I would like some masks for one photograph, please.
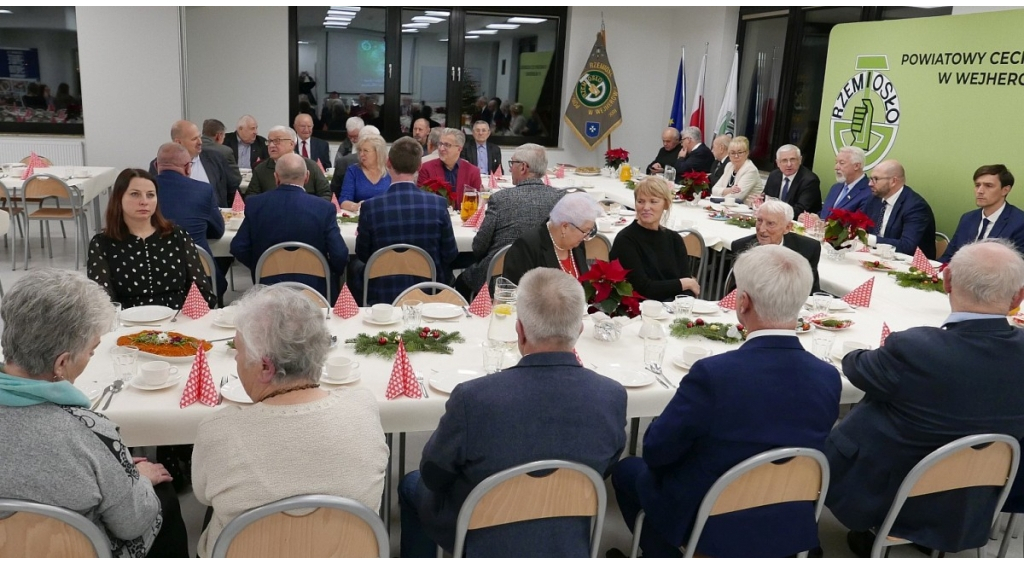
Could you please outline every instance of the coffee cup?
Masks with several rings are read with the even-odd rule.
[[[174,375],[178,372],[177,367],[171,366],[167,361],[152,361],[140,365],[136,379],[140,384],[148,386],[158,386],[165,383]]]
[[[599,232],[608,232],[613,230],[614,223],[612,220],[604,218],[598,218],[596,222]]]
[[[661,302],[654,300],[645,300],[640,304],[641,313],[646,317],[660,317],[664,312],[664,306]]]
[[[238,309],[230,306],[219,310],[217,319],[220,324],[233,326],[235,321],[235,315]]]
[[[371,307],[371,317],[374,321],[383,322],[391,321],[393,314],[393,306],[388,304],[376,304]]]
[[[736,203],[736,198],[734,197],[725,197],[724,200],[724,204],[728,206],[735,205]]]
[[[711,354],[709,350],[701,347],[693,346],[688,346],[683,348],[683,360],[687,365],[691,366],[699,360],[707,357]]]
[[[888,244],[879,244],[875,246],[876,254],[882,258],[887,259],[891,259],[895,258],[895,246]]]
[[[865,343],[853,341],[845,341],[842,346],[843,357],[844,356],[856,350],[870,349],[869,345]]]
[[[351,359],[346,357],[332,357],[327,360],[326,365],[327,376],[330,380],[337,381],[347,380],[355,369],[360,365]]]

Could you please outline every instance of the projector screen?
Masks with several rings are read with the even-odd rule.
[[[382,94],[384,90],[385,68],[385,42],[382,34],[378,34],[356,30],[328,31],[327,36],[327,90],[348,94]],[[412,41],[403,41],[403,49],[402,64],[411,69],[412,59]],[[411,72],[406,72],[403,77],[401,88],[403,92],[410,92]]]

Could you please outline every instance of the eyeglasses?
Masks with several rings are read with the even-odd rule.
[[[890,179],[894,177],[871,176],[869,179],[870,182],[877,182]]]
[[[450,149],[457,146],[457,145],[451,143],[445,142],[441,142],[437,145],[441,148],[448,149]]]
[[[287,138],[281,139],[267,139],[268,145],[277,145],[287,143],[294,143],[293,139]]]
[[[586,241],[592,240],[597,235],[598,231],[596,225],[588,231],[584,230],[578,226],[574,224],[570,223],[571,225],[584,235],[583,240]]]
[[[525,164],[525,162],[519,160],[511,159],[508,162],[510,170],[511,169],[517,164]]]
[[[729,156],[741,156],[749,152],[747,151],[729,151]]]

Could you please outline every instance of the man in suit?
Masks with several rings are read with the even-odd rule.
[[[515,187],[496,191],[489,199],[483,221],[473,240],[473,254],[476,262],[465,269],[456,281],[455,286],[468,300],[488,281],[489,262],[500,249],[515,242],[524,232],[531,230],[544,223],[552,209],[565,192],[544,184],[542,178],[547,168],[546,151],[541,145],[525,144],[516,149],[509,163],[511,176]]]
[[[798,253],[806,259],[811,269],[813,278],[811,293],[820,292],[819,277],[817,269],[821,252],[821,244],[815,240],[792,232],[792,207],[788,204],[779,200],[768,200],[755,212],[756,224],[756,234],[735,240],[732,245],[733,254],[739,254],[753,247],[760,245],[781,245]]]
[[[488,140],[491,134],[490,125],[486,122],[481,120],[473,123],[473,134],[474,142],[464,147],[461,153],[461,158],[474,165],[479,169],[481,174],[490,174],[501,168],[501,151],[499,146]]]
[[[927,258],[934,260],[936,256],[934,215],[928,203],[918,194],[905,184],[905,169],[897,160],[886,160],[875,167],[870,173],[869,186],[873,196],[866,201],[861,210],[876,223],[868,232],[868,245],[887,244],[894,245],[896,252],[913,255],[919,247]]]
[[[1020,389],[1020,367],[1024,362],[1024,333],[1007,324],[1005,314],[1019,305],[1024,297],[1024,259],[1003,239],[965,244],[950,262],[943,279],[952,312],[941,328],[917,327],[890,334],[880,349],[852,351],[843,358],[842,369],[848,380],[867,394],[830,434],[824,450],[830,464],[831,478],[826,504],[838,520],[851,529],[847,541],[856,554],[867,557],[874,536],[867,530],[882,523],[902,480],[923,457],[953,440],[979,433],[1004,433],[1019,439],[1024,436],[1024,403],[1015,391]],[[996,500],[993,488],[973,488],[909,498],[891,534],[931,549],[949,552],[985,545]]]
[[[820,187],[820,180],[816,174],[802,165],[802,156],[799,147],[787,144],[778,149],[776,155],[776,163],[778,168],[770,173],[765,183],[764,193],[766,197],[778,198],[793,207],[793,215],[791,219],[795,219],[805,212],[820,213],[822,206]]]
[[[823,220],[828,218],[833,208],[849,211],[855,211],[862,208],[867,199],[871,196],[868,180],[864,172],[865,155],[863,150],[857,147],[845,146],[839,150],[836,156],[835,172],[838,182],[831,187],[818,216]]]
[[[673,127],[668,127],[662,131],[662,146],[655,158],[647,167],[647,174],[663,173],[666,166],[674,166],[679,156],[680,148],[680,131]]]
[[[458,385],[451,394],[436,430],[424,448],[419,470],[404,477],[399,487],[402,524],[401,557],[432,557],[435,543],[450,552],[453,547],[456,518],[469,492],[484,479],[500,471],[529,462],[547,459],[561,459],[584,464],[606,476],[624,448],[626,395],[621,385],[580,365],[573,353],[586,306],[582,287],[572,276],[556,269],[537,268],[523,275],[518,289],[516,331],[522,360],[514,367]],[[465,550],[468,557],[587,557],[589,553],[589,518],[555,518],[469,531]]]
[[[228,163],[223,156],[215,152],[202,152],[202,137],[198,128],[195,124],[184,120],[179,120],[172,125],[171,132],[172,141],[184,147],[188,152],[191,159],[190,178],[207,183],[213,188],[219,207],[226,208],[231,207],[234,197],[239,185],[232,174]],[[150,162],[149,173],[155,176],[157,174],[156,159]]]
[[[730,468],[748,458],[774,448],[795,447],[821,449],[838,415],[841,381],[837,369],[806,351],[794,332],[798,315],[811,289],[812,275],[804,257],[780,245],[760,245],[742,254],[736,259],[737,317],[748,333],[741,348],[696,361],[661,415],[649,427],[644,438],[643,458],[625,458],[613,471],[612,482],[625,522],[631,529],[641,508],[646,512],[640,543],[645,557],[679,557],[679,547],[688,540],[699,504],[713,483]],[[813,502],[805,501],[766,506],[710,517],[695,551],[709,557],[783,557],[819,546]]]
[[[1006,199],[1014,184],[1014,178],[1011,172],[1002,164],[980,166],[974,174],[975,198],[978,209],[965,213],[961,218],[952,239],[940,259],[942,263],[947,264],[955,253],[963,246],[973,241],[988,238],[1001,238],[1013,241],[1018,248],[1024,249],[1024,211],[1008,203]]]
[[[353,149],[358,140],[360,132],[366,125],[363,119],[359,117],[350,117],[346,122],[346,130],[347,138],[341,142],[336,153],[335,160],[335,170],[343,169],[339,167],[339,161],[344,157],[353,153]]]
[[[728,147],[731,140],[731,136],[724,134],[715,137],[712,146],[712,153],[715,160],[712,167],[709,177],[709,187],[713,187],[721,177],[724,172],[725,166],[728,162]]]
[[[701,172],[710,173],[715,165],[715,156],[709,148],[701,142],[702,134],[699,128],[690,125],[682,130],[680,143],[681,147],[675,167],[678,179],[683,174],[689,172]]]
[[[348,260],[349,252],[340,234],[334,206],[328,201],[310,195],[302,188],[309,176],[306,160],[289,150],[278,159],[273,173],[278,187],[264,194],[250,196],[246,202],[246,215],[231,245],[231,254],[251,270],[255,283],[257,261],[267,249],[276,244],[293,241],[309,244],[318,250],[327,259],[330,269],[332,296],[327,295],[324,280],[318,277],[297,274],[276,276],[266,279],[266,283],[290,280],[309,284],[332,302],[340,287],[336,282],[338,275],[344,275]],[[270,137],[274,138],[275,132],[271,129]]]
[[[295,118],[293,124],[298,138],[295,152],[304,158],[308,158],[319,164],[319,167],[325,170],[331,167],[331,162],[329,152],[329,146],[327,141],[318,138],[312,137],[313,127],[313,122],[312,117],[304,113],[299,113]]]
[[[269,158],[268,148],[265,138],[257,134],[258,128],[257,121],[250,115],[244,115],[238,120],[235,132],[230,132],[225,135],[224,144],[230,148],[236,155],[236,161],[241,168],[255,169],[258,163]]]
[[[439,158],[434,160],[423,163],[419,175],[418,183],[422,186],[427,180],[434,179],[447,182],[456,194],[456,202],[461,202],[464,190],[467,185],[474,190],[479,190],[481,186],[481,178],[479,168],[459,156],[465,143],[465,136],[459,129],[445,128],[442,132],[438,150]]]
[[[269,158],[260,163],[253,171],[252,178],[245,196],[249,197],[275,189],[278,183],[274,174],[276,167],[276,161],[286,155],[294,153],[297,137],[295,131],[285,126],[274,126],[268,133]],[[307,193],[320,197],[330,202],[331,198],[330,186],[324,174],[312,159],[300,157],[306,164],[308,172],[304,186]]]
[[[202,151],[215,152],[224,157],[228,164],[231,175],[230,182],[236,185],[240,184],[241,180],[241,175],[235,157],[234,152],[228,147],[223,144],[225,136],[226,127],[221,121],[214,119],[208,119],[203,122],[202,135]]]
[[[434,261],[438,282],[449,283],[451,277],[450,266],[458,254],[447,203],[444,198],[419,189],[415,183],[422,156],[422,149],[412,137],[402,137],[393,144],[388,155],[387,168],[392,180],[390,188],[384,193],[363,202],[359,218],[356,253],[361,263],[365,263],[375,251],[391,245],[401,243],[414,245],[424,250]],[[371,281],[366,306],[379,303],[392,303],[400,292],[424,279],[403,275],[378,278]],[[362,295],[363,265],[354,269],[358,294]]]
[[[430,132],[429,122],[422,118],[417,118],[413,124],[412,131],[412,135],[416,141],[420,143],[425,155],[428,151],[427,143]]]
[[[424,151],[424,155],[422,159],[422,164],[439,158],[439,145],[444,128],[438,127],[430,128],[427,138],[426,147]]]

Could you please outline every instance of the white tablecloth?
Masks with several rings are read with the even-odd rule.
[[[84,172],[88,174],[88,178],[72,178],[64,180],[68,185],[77,187],[82,193],[83,206],[87,204],[106,192],[112,185],[120,171],[111,167],[51,167],[36,169],[37,174],[52,174],[63,179],[75,173]],[[0,179],[14,197],[20,197],[20,190],[24,183],[19,174],[15,176]],[[101,206],[99,202],[93,206],[93,214],[94,230],[98,232],[102,227],[102,222],[100,210]]]

